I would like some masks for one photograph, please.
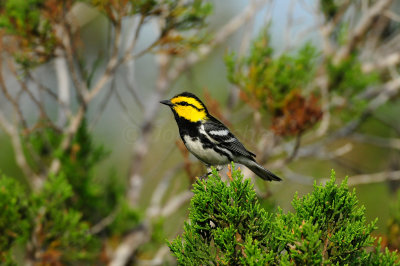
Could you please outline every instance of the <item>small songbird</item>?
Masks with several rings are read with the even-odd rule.
[[[233,162],[239,163],[244,165],[261,178],[270,181],[281,181],[281,178],[277,176],[257,163],[254,158],[256,155],[246,149],[242,143],[237,139],[225,125],[208,113],[207,109],[200,99],[193,94],[188,92],[184,92],[175,96],[169,100],[164,100],[159,102],[170,107],[173,113],[179,129],[180,136],[188,150],[201,161],[206,164],[207,168],[211,166],[217,167]]]

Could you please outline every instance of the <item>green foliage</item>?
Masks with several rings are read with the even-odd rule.
[[[76,259],[91,256],[91,252],[85,250],[82,246],[91,242],[90,246],[97,250],[97,241],[92,241],[87,229],[109,215],[115,215],[115,220],[104,230],[113,234],[121,234],[131,229],[138,223],[140,216],[136,210],[132,210],[127,204],[125,197],[125,186],[112,174],[103,181],[95,177],[94,168],[107,154],[102,146],[94,145],[92,137],[88,131],[85,119],[71,141],[71,147],[65,152],[60,152],[58,148],[62,140],[61,135],[51,127],[41,127],[27,136],[24,143],[26,153],[32,168],[39,173],[48,168],[55,157],[60,160],[60,174],[56,177],[50,177],[40,194],[34,195],[29,199],[31,206],[30,226],[39,223],[43,231],[40,237],[44,249],[49,251],[54,256],[61,248],[63,256]],[[40,161],[34,160],[39,157]]]
[[[388,248],[386,247],[382,252],[380,248],[382,239],[380,238],[378,241],[377,245],[375,248],[369,255],[365,261],[365,265],[377,265],[375,266],[382,265],[399,265],[399,258],[396,252],[390,252]]]
[[[234,170],[232,174],[233,181],[229,183],[221,181],[216,170],[207,181],[198,181],[194,186],[189,217],[190,221],[184,225],[184,233],[169,244],[171,250],[177,258],[179,263],[185,265],[213,264],[224,265],[248,265],[283,264],[318,265],[325,264],[378,265],[389,262],[393,264],[398,262],[397,254],[386,251],[382,253],[378,248],[371,252],[366,249],[372,246],[375,240],[371,235],[376,222],[366,223],[364,207],[358,207],[358,202],[354,192],[350,192],[345,181],[340,185],[335,185],[335,176],[332,172],[331,179],[326,185],[314,186],[314,192],[301,198],[296,196],[292,203],[294,211],[286,214],[280,209],[274,217],[260,207],[254,190],[249,180],[244,180],[239,170]]]
[[[326,67],[329,79],[329,87],[330,91],[343,97],[348,100],[347,104],[347,108],[340,113],[341,118],[345,121],[351,120],[365,110],[368,101],[359,97],[359,94],[367,88],[376,84],[379,82],[379,76],[376,72],[368,73],[364,73],[361,68],[361,64],[356,54],[352,54],[350,57],[342,61],[338,64],[334,64],[332,60],[328,60]]]
[[[11,52],[14,56],[17,62],[24,68],[32,67],[47,61],[53,55],[56,44],[55,32],[53,30],[51,26],[51,22],[45,14],[45,0],[5,0],[0,3],[0,34],[2,29],[7,34],[14,37],[13,41],[17,44],[18,48],[15,47],[15,45],[11,48]]]
[[[110,230],[112,235],[114,235],[118,236],[122,235],[133,228],[139,223],[141,216],[141,215],[138,210],[132,209],[129,205],[128,203],[123,196],[126,194],[121,194],[121,198],[120,199],[116,204],[118,207],[115,218],[109,227],[109,231]]]
[[[61,162],[61,167],[60,172],[65,174],[73,190],[75,197],[72,198],[71,204],[77,209],[83,212],[85,219],[92,222],[97,221],[108,214],[115,205],[117,200],[118,194],[121,190],[115,178],[111,177],[107,179],[106,183],[101,185],[95,178],[93,171],[94,166],[107,156],[107,153],[102,146],[98,146],[93,143],[92,138],[88,131],[86,121],[84,120],[73,139],[71,147],[66,153],[57,154]],[[108,197],[103,197],[108,194]]]
[[[281,210],[277,215],[287,227],[278,233],[278,238],[285,239],[284,243],[286,247],[292,247],[289,252],[294,255],[294,260],[300,263],[310,263],[314,261],[320,261],[326,263],[340,264],[347,263],[361,263],[368,257],[363,248],[373,245],[374,239],[369,235],[373,231],[375,222],[367,224],[365,218],[365,211],[364,207],[358,207],[358,202],[354,191],[350,193],[345,180],[340,186],[335,184],[335,177],[333,172],[331,176],[331,181],[324,186],[314,186],[314,191],[310,194],[301,198],[295,197],[292,203],[295,212],[284,215]],[[312,260],[307,261],[309,255],[318,251],[318,254],[314,254]],[[300,242],[296,242],[303,238],[305,239]],[[303,251],[297,255],[298,250]]]
[[[125,187],[122,182],[118,180],[115,174],[111,174],[104,180],[100,180],[95,176],[94,167],[108,155],[104,148],[93,143],[92,138],[87,128],[86,120],[84,120],[71,142],[71,148],[63,153],[59,152],[58,148],[62,139],[58,132],[53,129],[48,127],[42,128],[30,134],[25,145],[31,145],[35,154],[40,157],[40,164],[31,166],[39,171],[43,168],[48,168],[51,162],[55,158],[59,158],[61,167],[59,171],[64,175],[71,190],[72,195],[67,199],[69,206],[78,211],[83,215],[83,219],[91,224],[95,224],[111,213],[117,211],[117,220],[111,226],[111,231],[123,232],[136,223],[138,219],[138,214],[133,210],[128,210],[126,205],[125,198],[121,195],[125,195]],[[117,210],[115,206],[119,206],[123,205]],[[32,163],[35,161],[31,158]]]
[[[268,31],[264,30],[252,43],[249,56],[245,58],[237,58],[233,53],[225,57],[228,73],[228,79],[234,84],[238,85],[248,96],[254,98],[265,108],[273,112],[282,108],[285,103],[285,97],[293,91],[303,89],[313,76],[315,68],[315,60],[317,56],[316,49],[309,43],[303,46],[295,55],[283,54],[277,58],[273,58],[273,50],[269,45],[269,38]]]
[[[32,204],[31,208],[34,226],[39,229],[33,232],[34,236],[38,241],[39,248],[45,250],[47,254],[56,256],[60,253],[60,261],[72,263],[80,259],[86,259],[89,255],[88,247],[96,246],[90,241],[94,240],[88,232],[88,224],[82,220],[82,216],[80,212],[74,209],[69,207],[68,200],[74,195],[72,189],[64,175],[58,176],[50,176],[41,192],[32,196]]]
[[[0,261],[5,262],[12,263],[12,249],[16,241],[23,243],[34,241],[30,246],[29,252],[41,251],[40,260],[44,257],[48,259],[55,260],[65,263],[75,262],[87,258],[90,254],[88,249],[92,249],[96,247],[90,234],[88,234],[88,224],[82,221],[82,215],[77,211],[68,206],[68,199],[72,197],[72,189],[63,175],[50,177],[46,182],[42,191],[38,193],[28,194],[22,190],[20,186],[15,180],[3,176],[0,180],[0,203],[2,211],[0,215],[0,228],[2,233],[0,237]]]
[[[157,43],[160,47],[160,49],[174,55],[179,55],[184,54],[189,51],[193,51],[199,45],[203,43],[207,40],[208,36],[204,31],[200,31],[206,24],[206,18],[212,13],[212,5],[208,1],[200,0],[181,1],[177,0],[165,0],[153,7],[152,13],[158,15],[160,11],[165,14],[164,19],[165,23],[161,31],[161,36]]]
[[[0,4],[0,28],[5,28],[8,32],[12,33],[19,34],[26,36],[28,32],[33,31],[37,32],[39,30],[40,18],[40,13],[38,9],[43,5],[44,0],[11,0],[7,1],[2,1]]]
[[[61,141],[61,136],[54,128],[46,126],[39,127],[27,135],[22,135],[25,154],[31,168],[36,172],[41,172],[45,170],[54,158],[56,154],[56,148],[60,145]]]
[[[95,145],[87,128],[86,120],[84,120],[73,138],[69,149],[65,152],[60,152],[58,148],[62,140],[61,135],[55,130],[49,127],[41,128],[30,134],[25,145],[31,145],[34,153],[40,158],[40,162],[36,165],[32,165],[32,168],[41,172],[42,168],[47,169],[54,158],[59,158],[61,167],[59,172],[63,174],[71,187],[72,195],[68,200],[71,207],[82,212],[84,219],[92,223],[96,223],[111,212],[117,204],[120,196],[124,194],[124,189],[122,185],[113,174],[103,182],[95,178],[94,172],[94,166],[103,160],[108,154],[102,146]],[[30,161],[35,162],[31,157]]]
[[[387,231],[388,229],[387,235],[388,239],[388,246],[392,249],[399,249],[400,247],[400,190],[397,194],[397,199],[395,203],[391,206],[390,214],[390,218],[388,222],[388,226]]]
[[[251,46],[249,55],[244,58],[238,58],[233,54],[227,55],[225,59],[228,74],[228,78],[232,83],[237,85],[242,91],[241,96],[246,103],[258,110],[263,109],[268,111],[272,115],[271,128],[277,135],[284,136],[294,136],[299,135],[310,128],[319,121],[322,115],[318,94],[311,92],[313,91],[306,88],[314,76],[317,68],[316,60],[318,55],[316,49],[309,43],[306,44],[294,54],[285,53],[275,58],[273,50],[269,45],[269,38],[268,31],[264,30],[253,42]]]
[[[329,82],[331,90],[335,91],[343,95],[348,97],[353,96],[358,93],[365,89],[366,87],[374,84],[378,81],[378,77],[376,73],[364,73],[361,68],[361,65],[355,53],[353,55],[336,65],[329,61],[327,65],[327,69],[329,78]]]
[[[16,241],[26,241],[32,226],[29,220],[29,204],[26,197],[26,193],[18,183],[14,180],[4,176],[0,176],[0,211],[1,209],[0,218],[0,262],[10,262],[11,258],[9,251],[10,249]]]
[[[58,132],[48,127],[39,128],[25,138],[24,147],[25,152],[33,169],[39,173],[48,168],[54,158],[59,158],[61,167],[57,176],[50,175],[41,190],[32,194],[25,193],[17,182],[12,179],[4,177],[0,179],[0,206],[2,210],[0,217],[0,230],[7,233],[0,235],[0,262],[12,262],[12,248],[17,240],[24,244],[33,241],[35,245],[29,244],[27,252],[34,255],[37,250],[41,250],[35,259],[39,261],[46,260],[69,264],[92,259],[100,252],[100,239],[90,234],[89,228],[110,215],[113,217],[112,223],[103,229],[103,233],[110,233],[114,235],[120,235],[135,227],[141,216],[137,211],[130,208],[125,199],[125,186],[112,175],[102,182],[94,177],[94,167],[107,155],[103,147],[95,145],[84,121],[71,141],[71,148],[62,154],[58,149],[62,139]],[[35,156],[40,157],[40,161],[35,160]]]
[[[337,13],[338,7],[334,0],[320,0],[320,4],[319,5],[321,9],[322,12],[328,20],[332,19],[335,15]]]
[[[206,1],[200,0],[193,0],[182,3],[182,1],[170,0],[166,1],[167,5],[170,12],[166,19],[166,24],[163,32],[173,29],[178,30],[186,30],[203,27],[205,22],[204,19],[211,13],[212,9],[212,5]]]
[[[134,15],[139,14],[145,17],[160,16],[166,20],[166,24],[164,26],[163,33],[173,29],[178,31],[204,27],[204,19],[212,12],[212,4],[203,0],[191,0],[187,1],[171,0],[164,0],[160,1],[150,0],[133,0],[121,2],[122,1],[104,0],[79,0],[90,3],[101,11],[111,20],[115,20],[115,11],[124,13],[124,15]]]
[[[229,186],[221,180],[215,169],[207,181],[200,181],[195,184],[193,189],[194,195],[191,201],[190,214],[189,212],[190,223],[185,223],[183,235],[170,243],[170,248],[177,257],[179,263],[187,265],[213,264],[232,265],[237,264],[246,259],[244,255],[248,252],[248,262],[254,260],[249,254],[262,254],[256,261],[268,261],[272,259],[269,253],[266,253],[263,247],[270,239],[271,229],[271,217],[261,208],[251,184],[250,180],[243,181],[239,171],[233,171],[232,176],[234,180]]]

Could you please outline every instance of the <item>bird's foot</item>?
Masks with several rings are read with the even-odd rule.
[[[207,166],[207,173],[199,177],[200,180],[204,180],[205,179],[212,174],[212,170],[210,166]],[[223,169],[223,166],[219,165],[215,167],[218,172]]]
[[[207,173],[197,178],[201,179],[199,180],[203,180],[206,179],[210,174],[211,176],[212,172],[207,172]]]

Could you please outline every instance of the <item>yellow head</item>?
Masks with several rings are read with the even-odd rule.
[[[160,101],[161,103],[169,106],[174,113],[176,119],[184,118],[185,119],[192,122],[197,122],[203,120],[208,119],[208,112],[204,104],[200,100],[200,99],[193,94],[188,92],[185,92],[175,96],[169,100]]]

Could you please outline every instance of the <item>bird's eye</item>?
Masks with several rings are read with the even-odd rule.
[[[193,104],[189,103],[185,101],[183,101],[175,103],[175,105],[184,106],[189,106],[199,111],[203,110],[205,108],[200,108],[196,106]]]

